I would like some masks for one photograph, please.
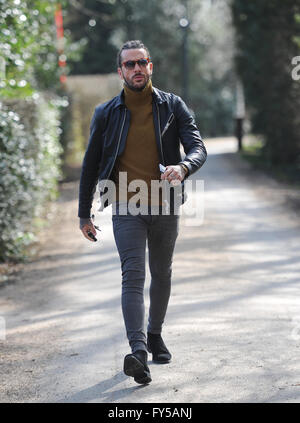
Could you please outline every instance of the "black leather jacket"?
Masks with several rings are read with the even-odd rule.
[[[110,179],[117,157],[123,153],[130,123],[130,112],[124,104],[124,89],[120,94],[109,101],[96,107],[90,126],[90,137],[83,161],[81,173],[79,193],[79,205],[78,216],[82,218],[89,218],[94,194],[98,181]],[[207,153],[194,120],[182,99],[174,94],[164,92],[153,87],[153,115],[157,146],[161,163],[166,166],[182,163],[188,168],[188,176],[198,170],[205,162]],[[180,141],[184,148],[185,156],[182,161],[180,151]]]

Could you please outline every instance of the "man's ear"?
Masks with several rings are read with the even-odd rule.
[[[121,68],[118,68],[118,73],[121,80],[124,80]]]
[[[151,75],[152,77],[153,71],[153,64],[151,61],[149,65],[150,67]]]

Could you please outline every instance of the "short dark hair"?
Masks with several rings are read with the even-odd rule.
[[[117,56],[117,66],[120,67],[121,67],[122,63],[121,62],[121,55],[123,50],[136,49],[145,49],[146,52],[148,57],[150,58],[150,54],[148,48],[139,40],[129,40],[131,41],[126,41],[120,49]]]

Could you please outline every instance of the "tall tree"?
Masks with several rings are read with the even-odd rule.
[[[232,7],[237,42],[236,65],[245,87],[246,100],[251,116],[253,131],[262,135],[264,140],[264,147],[263,152],[270,165],[299,163],[300,145],[300,83],[292,79],[292,58],[299,55],[299,48],[297,44],[300,34],[300,0],[254,0],[247,2],[240,0],[233,0]]]
[[[115,58],[118,51],[111,41],[111,37],[115,28],[118,24],[118,18],[116,15],[115,1],[96,0],[70,0],[66,5],[64,12],[64,23],[66,30],[72,34],[72,38],[81,44],[83,48],[83,55],[79,61],[77,57],[73,60],[70,60],[69,63],[74,74],[93,74],[114,72],[115,68]]]

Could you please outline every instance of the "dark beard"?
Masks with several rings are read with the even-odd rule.
[[[147,80],[146,78],[146,81],[144,85],[140,87],[136,87],[132,85],[124,78],[124,83],[127,87],[133,91],[139,92],[143,90],[145,88],[151,77],[149,75]],[[147,79],[147,76],[146,77]]]

